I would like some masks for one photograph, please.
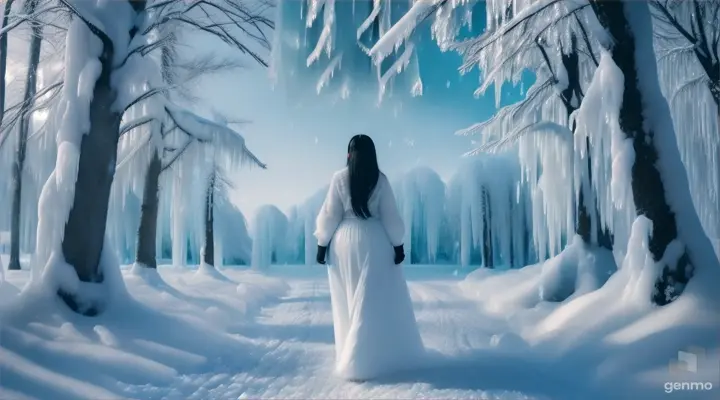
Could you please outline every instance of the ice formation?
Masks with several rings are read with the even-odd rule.
[[[510,155],[475,156],[466,160],[449,184],[448,201],[450,236],[456,252],[454,260],[462,266],[477,265],[500,268],[517,268],[529,264],[536,255],[531,236],[535,222],[531,217],[531,198],[525,186],[521,181],[520,171],[516,158]]]
[[[316,219],[330,186],[326,186],[307,199],[301,204],[293,207],[288,217],[288,240],[287,257],[288,263],[311,265],[316,263],[317,242],[313,235],[316,228]]]
[[[276,207],[271,205],[266,205],[259,208],[251,225],[252,235],[252,253],[251,266],[254,268],[266,268],[273,264],[282,264],[286,262],[288,219],[283,212]]]
[[[532,262],[536,258],[532,238],[532,223],[529,192],[521,182],[520,170],[515,157],[506,155],[487,155],[467,159],[448,185],[431,168],[421,167],[413,169],[393,180],[393,189],[406,227],[405,248],[409,264],[460,264],[465,267],[482,266],[497,268],[519,268]],[[315,228],[315,219],[327,192],[327,187],[290,211],[287,254],[289,263],[303,263],[310,265],[315,263],[316,243],[312,235]],[[490,247],[486,254],[492,254],[492,260],[485,260],[483,244]]]
[[[441,250],[441,242],[440,237],[445,219],[446,209],[445,202],[446,196],[444,183],[434,171],[426,167],[421,167],[410,171],[398,180],[393,186],[400,213],[406,224],[405,235],[405,252],[409,257],[410,263],[427,264],[435,263]]]
[[[702,3],[701,14],[696,14],[694,2],[651,3],[656,31],[654,41],[658,62],[658,72],[663,92],[669,103],[681,156],[687,171],[694,203],[706,233],[714,242],[716,254],[720,255],[720,216],[717,205],[720,201],[720,139],[720,80],[712,81],[703,67],[711,67],[712,63],[701,62],[700,57],[715,55],[715,65],[720,62],[717,58],[719,50],[711,45],[703,32],[718,34],[717,24],[709,14],[716,13],[720,5],[712,2]],[[674,18],[672,23],[661,10],[664,5]],[[677,29],[675,23],[686,29],[684,34]],[[712,92],[713,86],[717,92]]]

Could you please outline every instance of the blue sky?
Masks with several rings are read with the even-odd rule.
[[[453,136],[455,131],[488,118],[495,112],[493,89],[477,100],[472,94],[478,85],[478,71],[461,76],[457,70],[461,60],[456,53],[442,53],[428,37],[418,45],[419,66],[424,88],[423,96],[412,98],[406,88],[398,88],[378,106],[376,88],[358,79],[349,99],[339,100],[331,94],[318,96],[314,90],[317,74],[301,70],[289,77],[286,67],[280,81],[294,83],[273,85],[267,70],[248,62],[246,69],[206,78],[197,86],[198,95],[208,104],[230,117],[253,121],[241,129],[249,148],[269,166],[267,170],[254,169],[236,172],[236,190],[232,199],[251,220],[257,206],[273,203],[284,211],[293,205],[300,203],[326,185],[334,171],[343,167],[348,139],[358,132],[370,135],[375,141],[382,170],[392,179],[417,166],[430,166],[444,179],[450,178],[458,165],[460,156],[471,148],[470,138]],[[189,44],[207,51],[220,52],[228,51],[219,43],[211,43],[202,38],[194,38]],[[520,98],[522,88],[505,85],[506,102],[513,102]],[[338,30],[337,35],[355,35],[354,28],[345,32]],[[301,54],[296,67],[302,69],[305,55]],[[529,76],[524,88],[532,81]],[[286,26],[285,31],[297,30]]]

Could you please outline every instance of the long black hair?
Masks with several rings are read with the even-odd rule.
[[[368,208],[368,201],[373,191],[376,186],[380,175],[375,146],[371,138],[366,135],[360,134],[352,137],[348,145],[347,164],[349,176],[351,205],[354,213],[358,218],[365,219],[372,217]]]

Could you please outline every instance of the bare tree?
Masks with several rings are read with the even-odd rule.
[[[671,187],[659,169],[659,165],[666,161],[662,159],[673,155],[659,152],[661,141],[675,138],[659,137],[659,129],[667,129],[674,133],[673,127],[658,127],[650,121],[652,117],[644,107],[651,98],[660,94],[659,83],[654,81],[655,87],[642,86],[642,72],[654,71],[655,66],[638,66],[638,54],[642,51],[648,52],[653,50],[641,46],[653,45],[646,39],[638,38],[638,32],[650,36],[650,15],[647,3],[627,1],[618,2],[593,0],[591,4],[600,23],[613,39],[611,44],[606,42],[606,46],[617,66],[624,75],[624,87],[619,117],[620,129],[632,141],[635,157],[632,169],[632,194],[637,214],[647,217],[652,223],[652,232],[648,240],[650,253],[656,263],[662,264],[662,276],[656,283],[652,301],[659,305],[669,304],[680,295],[698,267],[712,268],[712,265],[699,265],[706,250],[705,243],[687,243],[688,237],[681,237],[678,228],[678,212],[694,213],[694,210],[681,210],[670,208],[668,190],[688,191],[688,187]],[[671,259],[664,256],[672,242],[679,239],[682,246],[680,253]],[[703,251],[688,252],[688,246],[697,246]],[[628,15],[636,18],[631,22],[640,26],[632,27]]]

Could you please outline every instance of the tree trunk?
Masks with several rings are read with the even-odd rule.
[[[113,61],[115,54],[114,44],[108,36],[96,28],[91,30],[94,35],[101,39],[102,51],[98,59],[101,66],[100,73],[94,85],[92,100],[89,106],[90,128],[81,140],[77,177],[75,185],[73,202],[65,227],[62,243],[62,250],[66,263],[72,266],[81,282],[99,283],[104,280],[100,264],[106,230],[110,192],[115,170],[120,124],[123,112],[115,107],[117,95],[112,86]],[[102,310],[95,304],[83,304],[76,294],[59,289],[58,294],[73,311],[90,316],[96,315]],[[145,6],[145,1],[129,1],[136,13],[141,13]],[[138,31],[137,26],[132,26],[129,32],[129,42]]]
[[[159,180],[162,169],[162,164],[157,148],[148,166],[146,173],[141,211],[140,223],[138,231],[136,251],[136,264],[150,268],[157,268],[156,249],[157,224],[159,204],[158,194],[159,190]]]
[[[586,244],[595,245],[612,250],[612,242],[609,238],[609,233],[607,229],[603,230],[600,223],[600,215],[596,203],[588,204],[586,197],[587,191],[592,190],[591,158],[589,150],[590,146],[589,139],[586,139],[586,149],[587,161],[584,172],[587,176],[588,188],[580,188],[578,198],[576,214],[576,232]],[[561,61],[567,75],[567,87],[561,91],[560,96],[565,107],[568,119],[579,107],[584,96],[582,91],[578,50],[576,38],[571,36],[571,51],[566,54],[561,54]],[[596,215],[597,226],[596,239],[592,237],[592,212]],[[575,124],[569,127],[571,131],[575,132]]]
[[[0,36],[0,125],[1,127],[4,118],[5,102],[6,78],[8,39],[8,32],[6,32]],[[2,22],[0,29],[6,28],[11,10],[14,0],[6,0]]]
[[[13,166],[13,192],[11,213],[10,256],[8,270],[20,270],[20,232],[22,205],[22,184],[27,145],[32,113],[28,112],[34,105],[33,99],[37,91],[37,73],[40,60],[43,26],[38,23],[32,23],[32,33],[25,90],[21,114],[15,162]],[[33,14],[39,0],[31,0],[27,6],[27,14]]]
[[[204,263],[209,266],[214,266],[214,217],[213,219],[214,205],[215,179],[217,179],[214,172],[210,177],[210,179],[206,195],[205,226],[205,238],[203,260]]]
[[[491,219],[491,210],[489,192],[486,187],[482,187],[483,215],[483,263],[485,268],[494,268],[493,242],[492,238]]]
[[[639,85],[635,37],[626,15],[626,7],[648,7],[641,2],[603,1],[595,1],[591,2],[601,24],[610,34],[614,40],[610,50],[613,60],[624,76],[624,89],[619,116],[619,125],[627,137],[632,140],[636,158],[631,173],[633,198],[638,216],[643,215],[651,221],[653,226],[649,241],[649,250],[655,262],[660,262],[670,242],[678,237],[676,215],[669,207],[663,180],[657,165],[659,155],[653,139],[654,133],[646,122],[644,114],[643,103],[648,101],[643,98],[644,94]],[[666,305],[673,301],[679,294],[692,275],[692,268],[686,248],[676,265],[664,265],[662,276],[656,283],[652,301],[659,305]]]

